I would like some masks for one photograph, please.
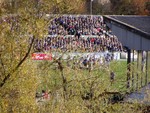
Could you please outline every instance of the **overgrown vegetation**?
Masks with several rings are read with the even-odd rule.
[[[105,2],[107,3],[103,4],[98,3],[98,0],[94,0],[96,1],[93,1],[93,14],[100,14],[109,15],[107,14],[115,15],[113,14],[118,15],[150,15],[149,2],[149,0],[110,0],[110,2]]]
[[[84,0],[76,0],[76,2],[72,2],[64,0],[0,0],[0,17],[1,15],[0,24],[1,22],[0,31],[0,85],[0,113],[16,113],[14,112],[22,113],[62,113],[66,112],[70,113],[77,112],[81,113],[94,112],[128,112],[132,111],[137,112],[141,112],[142,110],[139,105],[122,103],[111,104],[110,95],[119,94],[125,93],[123,87],[125,82],[120,82],[126,78],[126,66],[125,62],[113,62],[109,68],[103,67],[97,67],[93,70],[82,70],[78,68],[74,67],[68,67],[65,61],[61,59],[56,59],[52,62],[39,62],[31,61],[30,55],[33,51],[32,49],[33,43],[35,38],[42,38],[47,33],[47,29],[49,24],[51,20],[45,19],[45,14],[48,13],[83,13],[85,7],[81,7],[85,4]],[[45,101],[41,103],[36,103],[36,92],[41,92],[41,90],[46,90],[50,93],[50,97],[49,101]],[[111,85],[109,76],[110,70],[112,70],[116,73],[115,82]],[[29,43],[29,38],[31,39]]]
[[[133,104],[125,103],[122,101],[127,92],[131,91],[133,90],[127,90],[126,87],[127,83],[126,82],[126,72],[127,74],[126,68],[127,66],[126,61],[115,61],[111,62],[110,67],[104,66],[99,67],[97,66],[90,71],[87,69],[79,69],[77,64],[74,66],[73,62],[70,62],[70,66],[68,67],[66,63],[62,60],[58,60],[63,63],[61,63],[63,70],[60,70],[59,66],[58,61],[51,62],[36,62],[41,69],[43,69],[38,71],[40,77],[41,82],[37,90],[39,92],[44,89],[48,91],[50,95],[50,99],[48,101],[40,102],[39,100],[39,104],[44,103],[45,104],[41,107],[44,109],[39,108],[44,112],[51,112],[49,111],[56,112],[60,112],[58,111],[66,112],[70,112],[68,111],[75,112],[109,112],[113,113],[118,112],[137,112],[141,113],[144,108],[142,105],[138,104]],[[110,71],[114,71],[116,76],[115,75],[115,80],[111,84],[110,77]],[[133,72],[136,74],[137,70]],[[63,79],[62,75],[62,72],[64,77]],[[65,77],[65,82],[63,81],[64,79]]]

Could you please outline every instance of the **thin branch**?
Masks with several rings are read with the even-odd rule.
[[[108,95],[117,94],[121,94],[121,92],[110,92],[104,91],[106,92],[103,92],[96,97],[93,98],[93,100],[95,100],[101,97]]]
[[[80,80],[76,79],[68,81],[67,84],[75,81],[80,82],[89,80],[94,79],[96,79],[100,77],[98,76],[94,76],[96,77],[91,77]]]
[[[33,37],[32,41],[29,48],[27,52],[23,58],[14,69],[11,70],[13,71],[9,71],[11,72],[7,74],[7,77],[6,75],[2,82],[1,84],[0,82],[0,88],[2,88],[6,82],[11,76],[14,72],[16,72],[21,65],[22,65],[29,55],[30,52],[35,38]]]
[[[1,53],[0,56],[0,60],[3,70],[3,75],[5,75],[5,71],[4,64],[2,60]]]

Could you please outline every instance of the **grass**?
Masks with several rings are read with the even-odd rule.
[[[90,75],[88,71],[89,70],[83,69],[84,70],[78,69],[74,70],[66,67],[64,70],[64,74],[67,78],[68,81],[75,79],[81,80],[84,79],[88,78],[92,76],[99,76],[102,81],[107,82],[108,85],[109,83],[109,86],[108,86],[111,90],[115,90],[120,91],[124,90],[126,88],[122,88],[126,83],[126,67],[127,65],[125,61],[114,61],[110,63],[110,68],[109,70],[113,70],[114,71],[116,76],[115,75],[115,80],[111,87],[110,88],[110,81],[109,72],[107,69],[103,68],[99,69],[99,68],[95,70],[91,71]],[[62,82],[59,70],[54,70],[49,67],[45,67],[45,68],[40,65],[40,69],[38,69],[40,78],[41,80],[40,88],[38,89],[45,89],[50,88],[50,89],[55,86],[60,85]],[[45,65],[45,64],[41,62],[41,63]]]
[[[71,81],[76,80],[78,81],[86,79],[92,77],[99,76],[99,85],[103,86],[104,85],[106,86],[104,87],[110,91],[125,92],[127,91],[126,84],[127,86],[127,62],[125,61],[112,61],[110,64],[109,68],[102,67],[101,70],[99,67],[94,70],[92,70],[89,74],[89,71],[85,69],[72,69],[69,67],[67,67],[65,62],[63,62],[64,70],[64,72],[63,73],[67,80],[67,81]],[[54,89],[54,88],[62,85],[62,78],[60,74],[60,72],[57,68],[56,70],[52,69],[52,65],[50,68],[49,64],[48,66],[49,62],[44,62],[46,63],[41,62],[38,64],[43,63],[40,65],[40,69],[38,69],[41,83],[40,84],[38,90],[39,91],[42,89]],[[115,79],[111,86],[110,81],[110,71],[113,71],[115,74]],[[134,88],[135,89],[137,79],[136,76],[137,70],[134,70],[135,79]],[[143,73],[143,76],[142,83],[145,84],[145,73]],[[140,86],[140,82],[141,76],[139,76],[139,84]],[[82,84],[86,84],[86,82],[82,82]],[[76,82],[72,82],[75,83],[76,85]],[[130,85],[132,86],[131,82]],[[133,71],[133,69],[130,70]],[[132,89],[131,87],[130,89]],[[132,79],[132,76],[131,77]],[[100,83],[101,82],[103,83]]]
[[[113,70],[116,76],[115,75],[115,79],[112,85],[112,89],[119,91],[123,91],[126,90],[126,82],[127,74],[126,76],[127,68],[127,62],[125,61],[113,61],[115,62],[111,62],[110,67],[111,70]]]

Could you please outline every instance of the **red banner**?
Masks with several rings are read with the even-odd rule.
[[[52,60],[52,54],[47,54],[49,53],[45,54],[47,53],[33,53],[32,56],[32,60]]]

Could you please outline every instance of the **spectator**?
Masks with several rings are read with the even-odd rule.
[[[112,70],[110,73],[110,78],[111,86],[114,81],[115,77],[115,74]]]

